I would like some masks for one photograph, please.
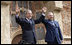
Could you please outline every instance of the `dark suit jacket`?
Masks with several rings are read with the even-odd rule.
[[[15,15],[16,22],[20,25],[21,25],[23,35],[22,33],[22,39],[26,41],[27,42],[31,43],[35,41],[36,43],[36,39],[35,28],[35,24],[37,24],[41,22],[44,16],[42,14],[41,17],[39,19],[35,20],[31,19],[32,24],[25,18],[19,18],[18,16],[18,19]]]
[[[44,19],[43,18],[42,23],[45,25],[46,29],[47,33],[46,31],[45,41],[48,42],[53,42],[55,38],[55,36],[57,41],[60,45],[61,41],[62,39],[63,41],[63,37],[61,33],[61,30],[57,21],[53,21],[55,25],[56,26],[52,25],[52,22],[50,20]],[[44,16],[44,18],[45,18],[45,17]]]

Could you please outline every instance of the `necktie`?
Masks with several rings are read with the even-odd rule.
[[[54,22],[52,20],[52,25],[56,26],[55,25]]]
[[[29,20],[30,24],[32,24],[32,22],[33,21]]]

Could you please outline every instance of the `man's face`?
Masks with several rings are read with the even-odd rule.
[[[48,19],[53,20],[54,16],[52,12],[49,12],[48,15]]]
[[[30,19],[32,18],[32,11],[29,10],[26,15],[27,18]]]

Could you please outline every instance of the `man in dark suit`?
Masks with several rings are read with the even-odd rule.
[[[42,22],[45,26],[46,28],[46,32],[45,41],[49,44],[61,44],[61,41],[63,41],[63,37],[62,36],[60,27],[58,22],[54,20],[54,16],[53,12],[49,12],[47,16],[48,16],[48,19],[45,19],[45,16],[44,19],[43,18]]]
[[[18,8],[16,8],[16,14],[15,18],[17,23],[21,26],[22,30],[22,41],[19,42],[19,44],[36,44],[36,39],[35,28],[35,24],[37,24],[41,22],[44,17],[45,14],[44,13],[46,12],[46,8],[44,8],[46,7],[42,8],[42,14],[40,18],[36,20],[34,20],[32,19],[32,15],[33,15],[31,10],[27,10],[26,13],[26,14],[25,18],[20,18],[19,15],[20,9]]]

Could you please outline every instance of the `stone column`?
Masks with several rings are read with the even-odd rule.
[[[10,14],[8,13],[10,13],[9,9],[10,5],[8,5],[12,2],[8,1],[1,1],[1,44],[11,44],[10,31]]]
[[[54,17],[57,22],[58,20],[61,30],[63,36],[63,29],[62,18],[61,12],[63,8],[63,6],[62,1],[55,1],[55,6],[56,6],[53,12],[54,12]]]

